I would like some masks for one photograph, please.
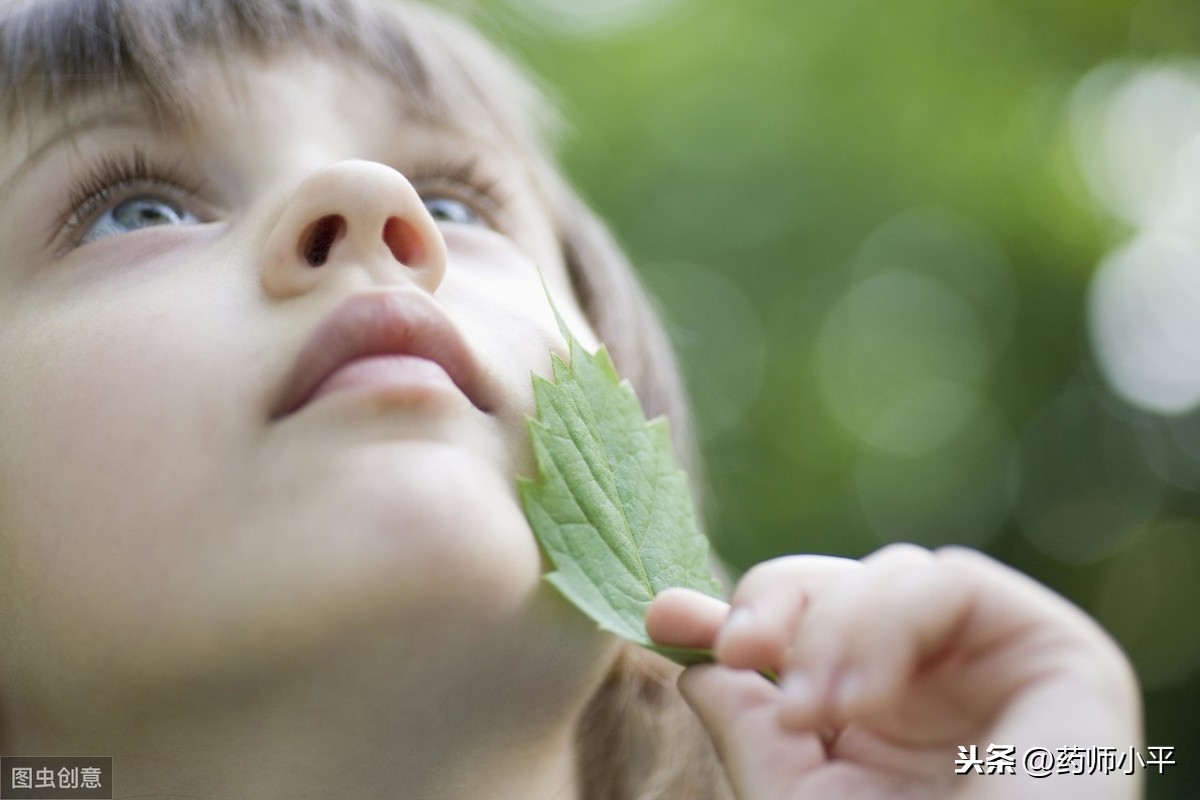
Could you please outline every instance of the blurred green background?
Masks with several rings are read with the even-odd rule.
[[[567,171],[614,229],[658,297],[687,370],[708,470],[712,536],[720,552],[736,569],[785,552],[817,552],[861,556],[891,541],[975,545],[1051,585],[1097,616],[1130,653],[1145,687],[1148,745],[1174,746],[1177,764],[1147,778],[1151,800],[1200,796],[1200,345],[1200,1],[1179,0],[478,0],[476,21],[543,77],[574,127],[563,150]]]

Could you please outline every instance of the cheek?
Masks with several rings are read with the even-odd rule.
[[[572,334],[590,351],[599,341],[571,293],[569,282],[557,251],[541,252],[540,262],[531,259],[510,240],[494,234],[455,233],[446,237],[451,257],[445,280],[438,291],[438,299],[449,311],[497,376],[516,390],[516,395],[529,413],[533,411],[530,372],[549,377],[552,350],[566,357],[567,347],[555,317],[556,310]]]
[[[140,296],[129,303],[64,305],[10,318],[0,339],[0,372],[7,384],[20,389],[0,396],[0,557],[0,583],[22,602],[0,609],[0,645],[11,657],[6,669],[26,672],[26,682],[74,681],[58,672],[86,662],[81,653],[106,653],[132,643],[113,635],[120,631],[136,636],[147,631],[146,620],[161,612],[169,585],[178,576],[181,550],[201,550],[203,527],[228,530],[216,480],[237,487],[238,476],[230,473],[237,440],[222,406],[231,401],[204,386],[223,378],[213,357],[202,354],[213,345],[194,332],[199,325],[194,312],[190,318]]]
[[[573,335],[589,350],[597,347],[597,338],[572,295],[562,288],[570,285],[557,253],[542,253],[546,282],[537,264],[507,238],[491,234],[466,232],[447,234],[451,262],[437,295],[503,392],[496,414],[502,426],[510,459],[506,474],[533,476],[534,465],[526,420],[536,414],[531,375],[551,377],[551,352],[566,358],[568,347],[555,319],[555,308]],[[553,309],[547,295],[547,287],[553,298]]]
[[[15,324],[9,331],[22,331],[3,342],[2,375],[21,390],[0,399],[0,485],[6,498],[0,511],[0,530],[23,537],[18,547],[41,563],[54,580],[89,585],[103,581],[138,582],[159,569],[166,559],[164,531],[179,531],[182,507],[205,507],[194,499],[212,491],[221,471],[234,461],[233,416],[225,411],[230,399],[215,389],[222,377],[212,352],[221,352],[195,332],[198,323],[159,305],[135,301],[111,305],[66,306],[40,314],[36,324]]]

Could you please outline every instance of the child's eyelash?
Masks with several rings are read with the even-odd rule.
[[[513,196],[504,187],[500,180],[484,171],[477,157],[469,157],[459,160],[447,160],[430,162],[413,169],[408,176],[410,181],[422,196],[443,190],[462,195],[456,199],[475,203],[479,206],[478,211],[494,222],[510,204]]]
[[[72,241],[80,234],[82,229],[113,199],[133,189],[155,189],[177,197],[190,198],[201,193],[202,185],[179,165],[153,160],[144,151],[136,149],[128,154],[103,157],[72,185],[67,194],[67,202],[56,218],[55,229]]]

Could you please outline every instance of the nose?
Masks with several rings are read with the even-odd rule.
[[[351,159],[320,168],[308,176],[293,193],[267,237],[263,253],[262,284],[269,296],[283,298],[303,294],[350,266],[365,271],[378,282],[388,284],[411,281],[432,294],[439,287],[446,269],[446,250],[442,235],[415,189],[401,173],[383,164]]]

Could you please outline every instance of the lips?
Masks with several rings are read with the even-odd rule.
[[[438,365],[468,399],[481,411],[489,412],[490,405],[485,395],[480,368],[455,326],[424,293],[413,291],[389,291],[358,295],[346,301],[322,322],[302,347],[286,379],[271,416],[274,421],[289,416],[308,404],[331,376],[353,372],[342,368],[363,366],[359,362],[390,356],[409,357],[395,361],[421,359]]]

